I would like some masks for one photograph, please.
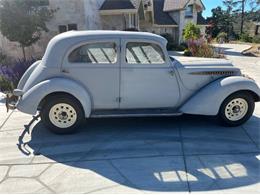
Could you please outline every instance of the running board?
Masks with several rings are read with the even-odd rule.
[[[132,109],[128,110],[101,110],[93,111],[93,112],[90,117],[93,118],[110,118],[114,117],[118,118],[129,117],[159,117],[166,116],[164,117],[171,116],[179,116],[183,114],[183,113],[176,112],[176,110],[166,109]]]

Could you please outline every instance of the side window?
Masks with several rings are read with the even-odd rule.
[[[128,42],[126,46],[126,62],[129,64],[164,64],[165,62],[165,57],[161,48],[159,45],[151,43],[137,42]]]
[[[186,8],[185,13],[185,17],[192,17],[193,15],[193,5],[188,5]]]
[[[110,42],[103,42],[101,43],[92,43],[86,44],[77,48],[70,53],[68,59],[69,62],[74,63],[81,63],[100,64],[107,64],[116,63],[117,60],[116,43]]]

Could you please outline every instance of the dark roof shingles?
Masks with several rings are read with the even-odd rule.
[[[102,5],[100,9],[101,10],[111,10],[126,9],[135,9],[135,8],[131,1],[129,0],[105,0],[105,1]]]
[[[200,25],[207,25],[208,24],[205,18],[203,17],[201,12],[199,12],[197,16],[197,24]]]
[[[159,25],[177,25],[177,24],[174,20],[168,13],[163,11],[164,5],[164,0],[154,0],[153,5],[154,3],[154,24]]]

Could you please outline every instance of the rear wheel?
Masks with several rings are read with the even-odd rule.
[[[246,92],[238,92],[229,96],[222,104],[219,113],[219,118],[222,123],[223,124],[229,126],[238,126],[246,122],[252,115],[254,111],[255,105],[254,99],[250,93]]]
[[[44,102],[46,102],[43,106],[40,114],[43,124],[51,131],[57,134],[67,134],[76,132],[76,130],[81,123],[84,118],[83,111],[81,105],[78,100],[71,96],[67,95],[56,95],[49,98]]]

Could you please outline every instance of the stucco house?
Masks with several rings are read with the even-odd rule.
[[[205,33],[206,21],[202,16],[202,12],[205,8],[203,4],[202,0],[49,0],[45,6],[48,6],[53,9],[58,9],[54,17],[47,25],[49,31],[48,33],[44,33],[40,41],[39,41],[31,47],[26,49],[27,56],[42,56],[49,40],[55,35],[66,31],[73,30],[125,30],[130,28],[134,28],[143,31],[153,32],[159,34],[170,33],[176,43],[182,43],[182,33],[185,26],[188,22],[192,22],[200,26],[202,33]],[[18,43],[10,42],[0,34],[0,48],[9,55],[15,57],[21,57],[22,55],[21,50]]]
[[[101,16],[102,26],[103,29],[107,29],[114,30],[112,29],[123,30],[129,28],[135,28],[142,31],[147,31],[157,33],[157,34],[168,33],[172,34],[175,42],[180,43],[182,40],[182,33],[185,26],[188,22],[192,22],[200,26],[202,33],[205,33],[206,21],[202,16],[202,12],[205,8],[201,0],[105,0],[99,10]]]

